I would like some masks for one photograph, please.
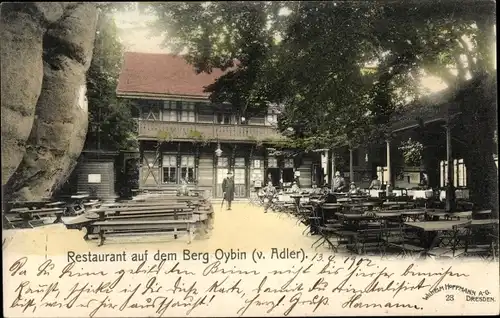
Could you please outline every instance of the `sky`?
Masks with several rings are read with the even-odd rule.
[[[169,49],[161,47],[161,37],[151,37],[146,23],[154,21],[155,17],[147,14],[141,14],[137,9],[136,11],[122,12],[116,13],[114,16],[115,21],[119,30],[120,38],[125,47],[126,51],[134,52],[157,53],[169,53]],[[427,76],[423,79],[422,84],[423,88],[429,90],[430,93],[437,92],[446,88],[447,86],[443,81],[436,77],[431,76]]]

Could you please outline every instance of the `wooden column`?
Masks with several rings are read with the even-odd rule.
[[[213,161],[213,170],[212,189],[212,197],[215,198],[217,197],[217,170],[218,158],[216,154],[215,153],[216,148],[217,150],[217,145],[215,149],[212,149],[210,146],[209,150],[212,151]]]
[[[388,138],[386,141],[386,161],[388,177],[387,184],[391,184],[392,186],[392,177],[391,158],[390,145],[390,141]]]
[[[448,122],[445,127],[446,129],[446,138],[447,160],[447,168],[446,203],[446,211],[452,211],[454,208],[454,199],[455,195],[454,190],[454,171],[452,151],[451,138],[451,127]]]
[[[354,177],[353,160],[353,150],[350,146],[349,151],[349,174],[350,182],[354,182]]]
[[[195,163],[194,161],[195,167],[195,171],[194,169],[195,177],[195,185],[196,189],[198,189],[199,179],[199,171],[200,153],[200,148],[198,143],[196,144],[195,153],[195,159],[194,157]]]
[[[333,185],[333,180],[335,173],[336,168],[335,155],[335,151],[336,150],[332,149],[331,167],[331,171],[330,178],[328,178],[328,175],[326,179],[330,186],[331,188]]]

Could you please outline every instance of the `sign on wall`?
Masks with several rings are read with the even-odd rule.
[[[101,183],[101,174],[89,174],[88,177],[88,183]]]

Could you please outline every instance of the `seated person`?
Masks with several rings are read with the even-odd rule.
[[[272,202],[276,194],[276,190],[271,181],[269,181],[266,187],[263,188],[264,196],[264,213],[268,213],[267,212],[269,208],[272,204]]]
[[[341,175],[339,171],[338,170],[335,174],[335,176],[333,179],[332,184],[333,182],[332,189],[335,192],[341,192],[345,191],[345,180]]]
[[[419,188],[425,190],[429,188],[428,176],[427,175],[425,172],[423,172],[420,179],[421,179],[419,183]]]
[[[326,191],[328,192],[325,192],[321,199],[322,202],[325,203],[337,203],[337,198],[335,194],[331,191]]]
[[[293,193],[297,193],[297,194],[301,192],[300,188],[297,183],[298,182],[293,182],[292,187],[291,185],[290,192]]]
[[[360,191],[356,186],[354,182],[352,182],[350,183],[349,194],[352,195],[360,194]]]
[[[328,183],[324,183],[322,187],[321,188],[320,192],[323,194],[328,193],[326,192],[330,192],[330,187]]]
[[[380,190],[382,185],[380,180],[378,180],[378,176],[374,176],[374,178],[371,182],[369,186],[369,189],[372,190]]]

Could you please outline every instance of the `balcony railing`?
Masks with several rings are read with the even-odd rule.
[[[138,131],[139,139],[157,139],[180,140],[191,140],[195,139],[206,140],[235,141],[256,141],[275,140],[285,138],[275,128],[266,126],[238,125],[227,125],[208,123],[164,122],[166,121],[138,120]]]

